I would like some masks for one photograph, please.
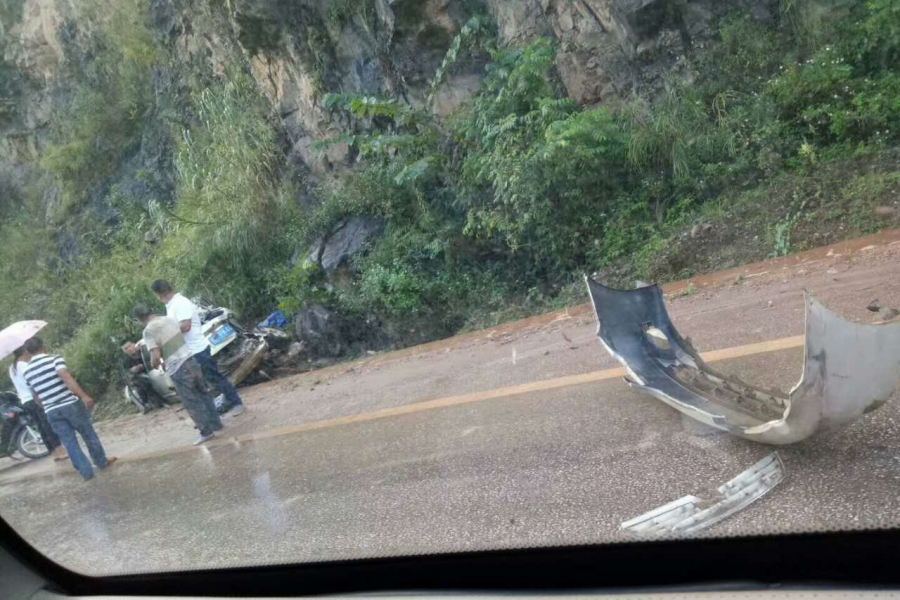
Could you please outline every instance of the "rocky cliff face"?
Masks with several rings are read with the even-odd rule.
[[[314,142],[341,132],[346,125],[322,105],[325,92],[353,92],[399,98],[422,107],[432,78],[453,39],[473,14],[489,14],[496,24],[499,44],[522,44],[537,36],[553,37],[559,48],[556,61],[558,81],[571,98],[584,105],[613,104],[633,93],[651,94],[662,88],[665,76],[691,77],[685,54],[701,47],[715,18],[734,8],[750,9],[756,19],[772,19],[774,0],[228,0],[150,0],[150,18],[156,38],[171,50],[171,59],[200,72],[218,75],[239,59],[248,58],[252,73],[279,119],[291,165],[314,178],[351,162],[347,147],[337,144],[324,153],[313,151]],[[53,97],[67,92],[59,76],[69,62],[80,60],[76,32],[90,32],[104,17],[103,0],[3,0],[18,10],[6,11],[2,47],[8,89],[0,92],[0,176],[8,187],[20,185],[37,175],[36,161],[48,142],[48,128]],[[449,114],[476,91],[483,73],[483,57],[474,56],[454,64],[432,107],[439,116]],[[145,162],[144,168],[167,169],[166,145],[158,139],[146,139],[122,166],[122,177]],[[171,82],[164,65],[155,72],[157,93],[164,93]]]

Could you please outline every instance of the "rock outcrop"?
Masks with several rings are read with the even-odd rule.
[[[340,5],[354,8],[338,14],[329,0],[234,0],[224,3],[207,0],[151,0],[152,23],[159,38],[168,41],[178,60],[220,74],[241,54],[249,59],[252,73],[279,116],[293,156],[313,173],[322,173],[348,163],[347,146],[334,145],[324,154],[313,150],[314,142],[341,132],[344,124],[321,106],[324,92],[336,91],[389,95],[422,106],[435,70],[451,42],[478,4],[462,0],[365,0]],[[746,8],[758,19],[772,18],[774,0],[487,0],[483,8],[495,19],[500,44],[523,44],[537,36],[554,37],[559,47],[556,65],[560,80],[571,97],[584,105],[614,102],[634,92],[648,92],[661,85],[662,76],[686,69],[683,58],[690,45],[709,36],[712,19],[736,8]],[[72,28],[90,31],[105,12],[92,0],[23,0],[22,19],[7,29],[3,59],[30,77],[27,93],[16,100],[21,109],[14,124],[0,128],[0,162],[23,165],[37,158],[45,141],[49,98],[60,67],[66,60],[66,37]],[[446,116],[475,93],[483,73],[483,62],[463,59],[453,70],[434,102],[435,113]]]
[[[380,235],[384,228],[384,222],[379,220],[366,219],[358,217],[351,217],[338,224],[331,232],[312,247],[308,253],[307,260],[314,262],[327,274],[331,274],[338,269],[344,266],[351,257],[362,252],[373,237]]]
[[[209,79],[223,74],[232,64],[249,63],[253,77],[272,106],[274,121],[279,122],[289,168],[296,171],[298,181],[314,182],[354,163],[355,157],[346,144],[335,143],[322,152],[314,143],[346,131],[352,124],[322,105],[325,92],[350,92],[392,97],[419,107],[425,106],[432,78],[454,38],[473,14],[487,14],[494,20],[499,44],[524,44],[538,36],[551,37],[558,47],[555,75],[568,96],[583,105],[614,104],[636,92],[651,95],[663,88],[663,77],[692,77],[686,55],[710,36],[715,19],[739,7],[761,21],[774,18],[777,0],[256,0],[149,0],[149,24],[156,39],[166,45],[171,62],[154,70],[153,87],[160,97],[180,86],[173,64]],[[48,144],[52,106],[70,92],[60,76],[66,66],[78,63],[88,51],[76,42],[99,26],[115,0],[9,0],[22,3],[20,14],[2,27],[0,74],[9,89],[0,93],[0,175],[9,196],[25,185],[52,187],[36,163]],[[112,186],[146,204],[151,198],[165,202],[174,198],[175,178],[171,143],[161,125],[121,156],[117,172],[88,193],[87,204],[106,220],[102,205]],[[438,117],[448,116],[476,93],[484,73],[485,56],[464,56],[451,67],[431,107]],[[31,196],[44,197],[48,216],[56,209],[56,193],[48,188]],[[302,203],[315,202],[305,194]]]
[[[346,348],[346,336],[339,316],[319,304],[312,304],[301,309],[295,316],[295,337],[303,343],[305,349],[311,356],[322,357],[335,357],[341,355]]]

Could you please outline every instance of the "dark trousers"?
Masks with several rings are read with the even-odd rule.
[[[38,429],[44,444],[51,452],[61,444],[60,440],[51,427],[46,415],[41,407],[34,400],[22,403],[22,408],[29,414],[36,425]]]
[[[16,449],[9,449],[10,444],[13,431],[13,426],[4,419],[0,424],[0,457],[10,456]]]
[[[149,380],[145,375],[139,374],[133,374],[129,372],[126,376],[129,387],[137,394],[144,404],[157,408],[161,408],[166,404],[162,397],[157,394]]]
[[[216,362],[211,355],[211,351],[208,346],[204,351],[194,355],[194,357],[200,365],[205,379],[213,385],[220,393],[224,394],[226,406],[230,407],[243,404],[235,388],[228,379],[219,372]]]
[[[182,404],[189,414],[202,435],[208,435],[222,428],[223,425],[216,409],[214,401],[206,386],[201,368],[195,357],[191,357],[182,364],[175,372],[170,375]]]
[[[50,410],[47,414],[47,419],[68,453],[73,466],[82,476],[86,480],[93,478],[93,470],[90,462],[82,450],[75,433],[79,434],[87,447],[91,460],[97,468],[104,469],[108,464],[104,449],[100,440],[90,421],[90,416],[83,402],[77,401],[72,404]]]

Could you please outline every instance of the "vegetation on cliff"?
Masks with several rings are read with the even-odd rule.
[[[7,196],[0,215],[1,314],[8,318],[42,318],[54,323],[48,334],[86,386],[98,391],[116,380],[117,341],[137,333],[128,316],[134,301],[147,300],[149,279],[162,276],[238,309],[249,321],[279,306],[293,310],[312,300],[361,323],[376,322],[393,331],[417,329],[432,338],[534,312],[578,299],[577,280],[581,273],[600,271],[609,282],[628,283],[635,278],[664,280],[868,232],[896,223],[900,174],[896,160],[900,129],[900,8],[893,0],[855,2],[841,18],[823,19],[813,0],[784,0],[780,17],[765,25],[739,13],[720,23],[716,43],[689,53],[692,77],[670,81],[659,97],[625,99],[619,106],[580,107],[560,93],[554,65],[555,46],[543,37],[517,48],[497,47],[487,18],[474,19],[454,42],[437,81],[459,56],[471,51],[489,57],[486,76],[475,98],[446,120],[392,98],[329,93],[321,101],[358,133],[320,144],[349,143],[359,163],[314,187],[312,204],[296,202],[304,185],[289,168],[278,122],[245,65],[235,64],[214,78],[175,61],[168,46],[153,35],[145,0],[121,1],[102,29],[72,32],[72,56],[53,121],[53,142],[40,161],[47,179],[20,197]],[[348,285],[333,286],[302,258],[303,250],[350,215],[384,220],[385,232],[354,260],[355,277]],[[147,147],[163,147],[154,169],[137,171],[132,179],[163,190],[169,181],[174,198],[143,202],[117,183],[116,172]],[[36,198],[53,184],[59,192],[50,220],[37,210]],[[334,20],[348,20],[353,3],[335,3]],[[894,217],[876,217],[875,207],[894,202]],[[78,259],[67,259],[66,244],[79,246]],[[0,77],[13,82],[8,66],[0,64]],[[702,223],[702,236],[688,233]],[[61,227],[78,237],[57,235]],[[392,342],[408,342],[400,332]]]

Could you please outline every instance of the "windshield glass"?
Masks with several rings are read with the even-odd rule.
[[[900,3],[881,0],[0,0],[0,516],[34,547],[70,570],[103,575],[558,545],[636,542],[661,537],[728,536],[900,526],[900,401]]]

